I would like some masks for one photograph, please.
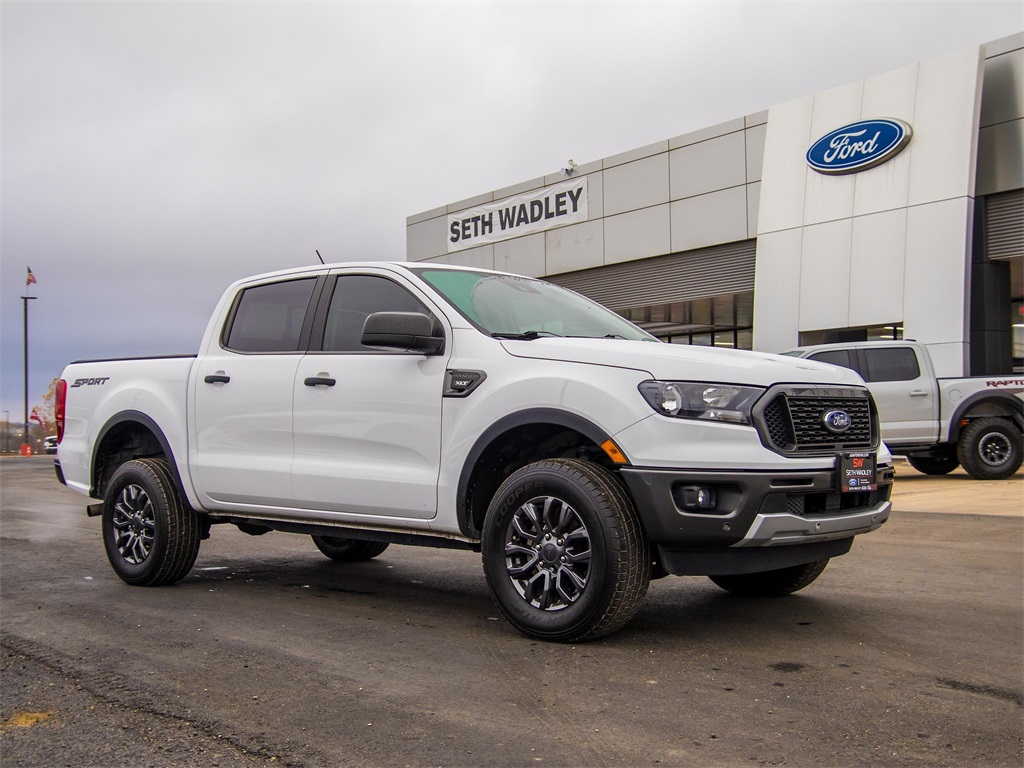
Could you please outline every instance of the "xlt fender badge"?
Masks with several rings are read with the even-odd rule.
[[[443,397],[466,397],[476,389],[486,378],[486,373],[482,371],[468,370],[454,370],[450,369],[446,371]]]
[[[99,378],[77,378],[71,386],[73,388],[83,386],[103,385],[108,381],[110,377],[103,377]]]

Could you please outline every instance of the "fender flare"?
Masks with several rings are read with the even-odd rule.
[[[498,436],[512,429],[531,424],[549,424],[564,427],[579,432],[599,446],[610,438],[609,434],[588,420],[571,412],[550,408],[531,408],[505,416],[491,425],[477,438],[464,461],[457,488],[456,505],[457,518],[460,530],[467,536],[472,536],[473,527],[469,519],[467,502],[469,483],[476,465],[484,451],[491,445]]]
[[[184,503],[190,505],[179,473],[175,456],[163,431],[151,417],[140,411],[128,410],[116,414],[107,421],[99,432],[94,442],[90,467],[90,496],[98,499],[99,479],[97,475],[97,462],[100,448],[106,436],[114,427],[127,422],[139,423],[151,432],[159,444],[167,459],[177,492]]]
[[[1007,392],[995,391],[983,391],[975,393],[967,398],[958,405],[949,423],[949,442],[954,443],[958,441],[961,428],[960,423],[965,413],[972,408],[984,402],[991,401],[997,401],[1001,404],[1008,405],[1016,412],[1020,422],[1024,422],[1024,402],[1015,396]],[[1018,423],[1018,428],[1022,425]]]

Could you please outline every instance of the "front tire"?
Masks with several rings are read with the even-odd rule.
[[[169,465],[166,460],[150,458],[128,461],[118,467],[108,484],[104,499],[102,515],[103,542],[112,568],[124,582],[138,586],[159,586],[172,584],[180,580],[190,571],[197,557],[201,535],[200,516],[184,502],[177,491]]]
[[[981,418],[970,422],[960,434],[957,450],[960,463],[973,478],[981,480],[995,480],[1006,479],[1015,473],[1022,463],[1022,435],[1010,422],[997,418]]]
[[[317,548],[327,557],[338,562],[358,562],[370,560],[383,553],[388,547],[390,543],[384,542],[367,541],[340,537],[312,535],[312,539]]]
[[[709,576],[710,580],[723,589],[733,594],[745,597],[775,597],[787,595],[802,589],[810,584],[823,572],[829,561],[825,560],[764,572],[734,575],[721,575]]]
[[[557,459],[528,464],[507,478],[491,500],[483,525],[482,556],[486,579],[500,612],[522,633],[536,639],[560,642],[575,642],[593,639],[610,633],[625,625],[640,608],[648,587],[651,568],[649,544],[630,499],[611,473],[594,463],[579,460]]]

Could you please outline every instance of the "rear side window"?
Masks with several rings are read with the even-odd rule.
[[[882,348],[861,350],[866,362],[866,370],[863,375],[866,382],[908,381],[919,378],[920,372],[915,351],[910,348]]]
[[[327,315],[322,348],[326,352],[373,352],[382,353],[382,349],[363,346],[361,341],[364,323],[368,315],[377,312],[415,312],[430,316],[429,311],[411,294],[403,287],[386,278],[366,275],[348,275],[338,277]]]
[[[850,351],[845,349],[839,350],[830,350],[813,354],[808,358],[811,360],[852,369],[856,370],[850,356]]]
[[[315,277],[251,287],[244,290],[238,301],[227,337],[226,346],[233,350],[248,352],[293,352],[298,351],[303,322],[316,281]]]

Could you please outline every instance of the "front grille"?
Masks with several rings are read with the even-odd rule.
[[[764,406],[755,410],[755,417],[762,442],[771,449],[781,453],[819,453],[871,449],[877,444],[877,421],[872,402],[866,390],[804,387],[781,387],[767,395]],[[849,415],[851,424],[845,432],[837,433],[829,430],[825,423],[825,415],[832,411],[842,411]]]

